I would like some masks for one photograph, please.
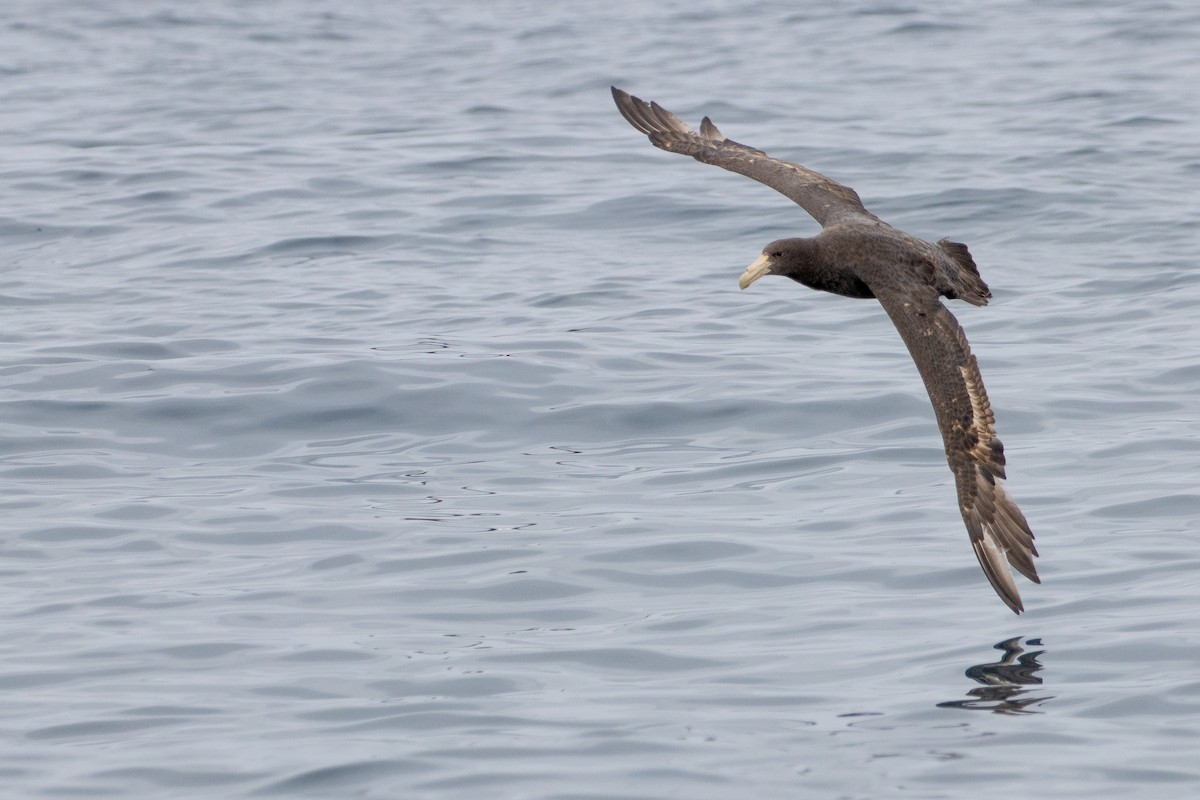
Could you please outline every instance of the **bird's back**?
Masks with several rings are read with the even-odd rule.
[[[992,293],[982,279],[966,245],[946,239],[931,243],[879,221],[868,222],[834,225],[827,228],[817,237],[822,254],[831,262],[855,269],[869,282],[871,271],[879,269],[904,273],[895,277],[915,288],[932,284],[939,295],[952,299],[960,299],[977,306],[986,305]]]

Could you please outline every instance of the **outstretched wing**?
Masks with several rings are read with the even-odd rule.
[[[1040,583],[1033,560],[1037,554],[1029,524],[1004,487],[1005,461],[1003,447],[994,430],[994,417],[977,364],[964,333],[954,316],[941,304],[932,286],[916,289],[887,286],[890,280],[878,280],[869,284],[908,347],[927,388],[944,441],[948,462],[955,477],[960,508],[978,561],[999,597],[1016,613],[1024,609],[1008,564],[1035,583]]]
[[[691,156],[701,162],[715,165],[752,178],[778,191],[801,206],[823,226],[856,218],[860,220],[878,220],[864,206],[854,190],[800,165],[770,157],[764,152],[727,139],[706,116],[702,121],[699,133],[693,131],[675,115],[653,102],[647,103],[612,86],[613,96],[622,115],[638,130],[648,135],[652,143],[658,148]]]

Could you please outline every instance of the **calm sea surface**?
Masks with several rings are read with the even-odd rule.
[[[1200,794],[1200,15],[1195,3],[988,1],[834,3],[212,2],[9,0],[0,30],[0,335],[3,339],[0,392],[0,779],[7,797],[646,798],[1182,798]],[[707,113],[731,136],[854,185],[874,212],[917,235],[967,241],[996,297],[987,309],[952,303],[979,357],[1009,457],[1009,486],[1037,532],[1043,586],[1020,582],[1028,613],[1014,617],[991,591],[970,551],[928,400],[901,341],[877,304],[817,294],[775,278],[738,293],[736,277],[770,239],[818,230],[789,201],[750,180],[656,150],[616,114],[609,84],[655,99],[694,123]]]

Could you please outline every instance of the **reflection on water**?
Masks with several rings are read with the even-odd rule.
[[[993,647],[1003,651],[1003,658],[997,662],[974,665],[966,670],[965,675],[983,686],[967,691],[970,699],[939,703],[938,707],[989,711],[1006,714],[1037,713],[1032,707],[1053,697],[1026,696],[1029,692],[1028,686],[1042,684],[1042,679],[1037,673],[1043,669],[1037,658],[1045,652],[1043,648],[1026,652],[1021,641],[1023,637],[1015,637],[997,644]],[[1027,646],[1041,648],[1042,644],[1039,637],[1025,640]]]

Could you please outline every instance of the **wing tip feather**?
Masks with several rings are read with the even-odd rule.
[[[1023,603],[1008,565],[1003,549],[994,541],[985,525],[977,520],[978,536],[972,536],[972,545],[981,567],[997,595],[1013,612],[1019,614],[1024,611]]]
[[[1013,575],[1014,570],[1035,584],[1041,584],[1033,558],[1038,555],[1034,542],[1034,536],[1024,516],[1005,488],[1001,479],[988,475],[985,466],[976,464],[976,504],[971,508],[964,508],[964,516],[975,552],[981,567],[996,593],[1015,613],[1021,613],[1024,609]]]
[[[696,136],[681,119],[654,101],[647,102],[614,86],[610,86],[613,98],[618,109],[624,118],[636,129],[649,137],[657,145],[663,140],[679,134]]]
[[[647,135],[652,135],[655,129],[647,113],[648,107],[646,103],[639,98],[614,87],[612,87],[613,96],[619,111],[626,120],[638,131]]]

